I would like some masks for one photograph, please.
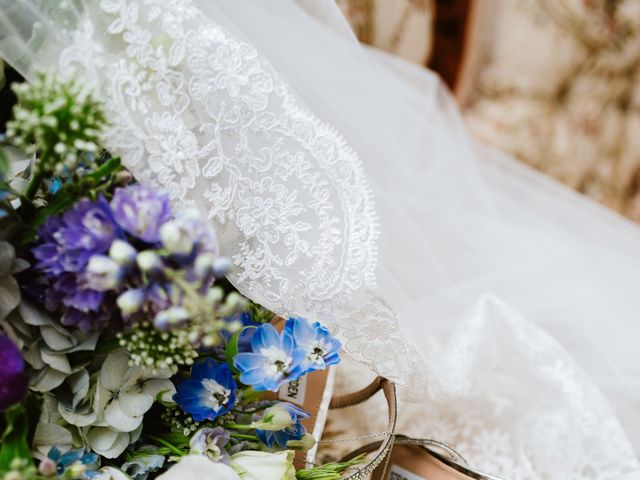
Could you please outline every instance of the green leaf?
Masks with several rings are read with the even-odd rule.
[[[244,328],[234,334],[228,342],[225,351],[225,356],[226,360],[230,367],[232,371],[237,373],[238,371],[234,365],[233,360],[236,355],[237,355],[238,351],[238,345],[239,337],[244,330]]]
[[[0,175],[7,172],[9,168],[9,161],[7,156],[3,149],[0,148]]]
[[[239,331],[234,334],[228,342],[225,351],[225,358],[231,369],[235,373],[240,373],[235,367],[233,363],[233,358],[237,355],[238,351],[238,344],[240,335],[249,329],[256,329],[256,326],[246,326]]]
[[[121,168],[121,159],[118,157],[111,158],[103,164],[96,170],[86,177],[89,178],[97,182],[106,176],[110,175],[115,172]]]
[[[5,411],[5,416],[6,428],[2,436],[0,451],[0,471],[8,471],[12,460],[18,458],[25,459],[31,464],[33,463],[28,440],[28,429],[29,427],[28,416],[23,405],[16,405]]]
[[[50,217],[55,216],[73,207],[74,201],[64,189],[57,193],[53,198],[46,206],[38,211],[33,223],[36,228],[46,221]]]

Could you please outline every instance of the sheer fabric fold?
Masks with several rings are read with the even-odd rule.
[[[48,2],[0,0],[0,54],[30,79],[39,68],[77,76],[95,87],[105,99],[112,127],[105,142],[141,180],[168,188],[177,204],[198,206],[217,226],[223,252],[235,261],[231,280],[245,295],[280,313],[302,315],[329,323],[355,358],[405,386],[400,428],[406,433],[449,441],[484,470],[513,479],[640,479],[640,467],[634,449],[640,449],[640,355],[638,351],[640,299],[634,286],[640,270],[640,230],[635,226],[506,157],[469,139],[452,99],[433,74],[357,44],[332,1],[252,0],[120,0]]]

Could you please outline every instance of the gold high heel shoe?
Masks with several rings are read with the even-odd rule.
[[[393,445],[385,462],[380,462],[376,468],[366,473],[371,473],[371,480],[503,480],[498,477],[479,472],[469,467],[464,457],[448,445],[434,440],[424,439],[414,439],[401,435],[396,435]],[[375,442],[360,448],[347,456],[344,460],[348,460],[362,454],[367,454],[379,449],[382,442]]]

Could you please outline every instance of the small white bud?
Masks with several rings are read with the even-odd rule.
[[[138,253],[136,259],[137,264],[140,269],[145,272],[149,272],[162,269],[164,264],[158,254],[153,251],[148,250]]]
[[[121,267],[109,257],[102,255],[95,255],[90,258],[87,267],[87,281],[90,287],[95,290],[102,291],[112,290],[119,285],[122,275]]]
[[[160,227],[160,237],[163,245],[168,251],[174,254],[189,254],[193,249],[193,242],[189,235],[189,233],[183,229],[174,221],[171,221],[164,224]]]
[[[136,258],[137,252],[135,248],[125,241],[117,239],[112,242],[109,252],[110,257],[116,262],[121,265],[126,266],[132,264]]]
[[[130,314],[136,313],[141,308],[145,301],[145,295],[143,289],[133,289],[125,292],[120,295],[117,299],[117,304],[123,313]]]
[[[176,306],[160,312],[154,317],[154,325],[160,330],[166,330],[183,324],[191,317],[185,308]]]

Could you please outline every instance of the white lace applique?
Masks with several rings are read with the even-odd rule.
[[[362,318],[345,318],[339,312],[355,294],[380,307],[384,303],[369,293],[374,287],[378,230],[372,195],[358,157],[335,129],[316,117],[256,48],[228,34],[224,29],[206,17],[188,0],[103,0],[98,4],[102,12],[93,14],[73,44],[60,58],[65,69],[81,67],[98,86],[106,101],[111,127],[104,141],[111,152],[120,156],[139,180],[164,187],[178,204],[199,206],[216,224],[223,253],[231,257],[236,267],[230,278],[240,291],[279,314],[298,314],[327,321],[346,342],[346,349],[371,366],[378,361],[380,351],[389,353],[384,372],[395,379],[409,374],[408,360],[397,353],[398,345],[409,354],[409,350],[388,307],[378,320],[370,320],[383,328],[371,339],[374,329],[362,329]],[[108,38],[102,38],[95,33],[104,23]]]

